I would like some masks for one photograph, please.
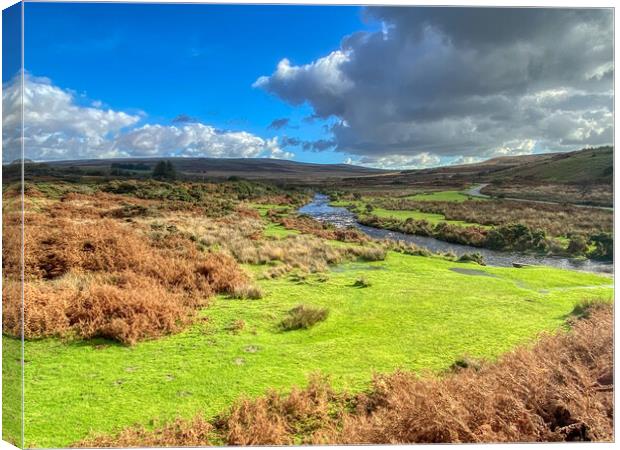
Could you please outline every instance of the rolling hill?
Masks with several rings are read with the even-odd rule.
[[[395,173],[369,174],[363,177],[344,179],[345,183],[362,183],[366,185],[373,184],[385,186],[392,185],[440,184],[458,186],[459,184],[496,182],[501,183],[517,182],[522,183],[583,184],[611,185],[613,178],[613,147],[599,147],[570,152],[527,155],[494,158],[474,164],[446,166],[416,170],[407,170]]]
[[[362,176],[388,173],[383,170],[344,164],[325,164],[307,163],[276,159],[256,158],[164,158],[172,161],[177,171],[194,178],[225,178],[233,176],[250,179],[281,180],[307,182],[311,182],[355,176]],[[52,162],[46,164],[54,167],[84,170],[109,170],[113,164],[125,164],[143,165],[151,169],[163,158],[125,158],[121,159],[87,160]]]
[[[500,179],[514,179],[551,182],[558,183],[591,183],[598,184],[611,183],[613,178],[613,147],[600,147],[593,149],[586,149],[574,152],[550,154],[528,160],[523,160],[523,163],[497,174]]]

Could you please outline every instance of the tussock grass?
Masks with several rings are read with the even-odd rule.
[[[363,288],[370,287],[372,284],[367,278],[363,277],[358,277],[353,284],[354,287],[358,287]]]
[[[255,300],[259,299],[263,297],[263,292],[259,285],[242,285],[240,286],[236,286],[230,294],[230,298],[243,299],[250,299]]]
[[[483,257],[479,252],[475,252],[473,253],[466,253],[460,256],[457,261],[460,262],[473,262],[478,264],[484,266],[486,265]]]
[[[329,309],[310,306],[301,304],[290,310],[285,318],[281,321],[279,326],[282,330],[287,331],[302,329],[307,329],[322,321],[326,320],[329,314]]]

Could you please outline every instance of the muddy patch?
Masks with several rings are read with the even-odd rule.
[[[337,266],[332,268],[332,272],[337,272],[335,273],[350,271],[357,271],[362,270],[371,271],[382,270],[386,270],[385,266],[380,266],[364,264],[350,264],[345,266]]]
[[[480,270],[475,269],[463,268],[456,267],[448,269],[454,272],[466,275],[475,276],[482,276],[494,278],[499,278],[497,275]]]

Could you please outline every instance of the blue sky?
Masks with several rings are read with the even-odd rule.
[[[32,3],[25,3],[25,153],[32,160],[50,160],[117,157],[207,156],[212,157],[271,157],[313,162],[348,163],[390,169],[409,169],[475,162],[494,157],[574,150],[613,143],[613,10],[605,9],[380,7],[82,3]],[[4,160],[11,160],[20,147],[19,120],[21,84],[6,71],[15,72],[15,63],[10,63],[3,74]],[[5,35],[16,29],[12,11],[3,13]],[[5,51],[16,53],[15,40],[4,39]]]
[[[307,141],[324,138],[323,120],[308,123],[302,119],[312,114],[310,107],[293,107],[274,96],[251,86],[259,76],[271,73],[278,62],[285,56],[295,63],[308,63],[338,47],[342,37],[365,27],[358,7],[182,5],[26,3],[25,9],[26,24],[25,41],[25,68],[33,75],[49,78],[54,85],[102,102],[105,107],[128,112],[143,111],[146,115],[144,122],[166,124],[182,113],[221,129],[244,130],[266,138],[286,133]],[[331,152],[305,152],[298,147],[294,152],[298,161],[341,162],[344,156]],[[288,117],[295,128],[288,130],[274,130],[268,128],[273,119]]]

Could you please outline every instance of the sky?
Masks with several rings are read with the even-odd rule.
[[[408,169],[478,161],[492,157],[576,149],[613,143],[613,30],[611,10],[513,9],[473,8],[225,5],[73,4],[25,3],[25,150],[27,159],[50,160],[119,157],[271,157],[310,162],[355,164],[392,169]],[[15,156],[10,149],[19,147],[19,137],[11,135],[21,102],[19,79],[11,69],[3,70],[3,119],[6,125],[4,162]],[[3,14],[4,29],[12,19],[9,12]]]

